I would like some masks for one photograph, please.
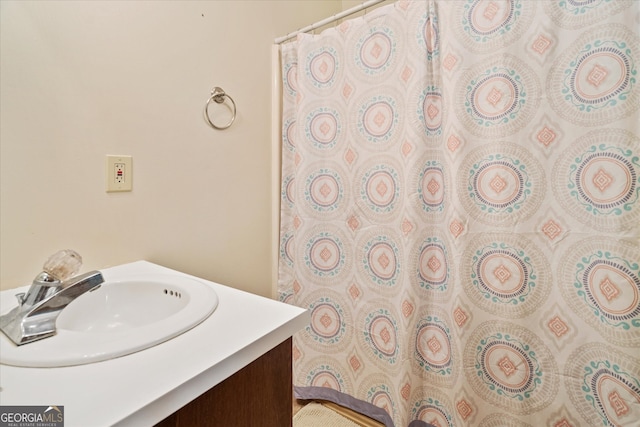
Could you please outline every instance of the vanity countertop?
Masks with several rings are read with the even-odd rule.
[[[136,426],[152,426],[221,382],[284,341],[309,323],[309,313],[304,309],[245,292],[202,279],[195,278],[213,287],[219,299],[218,307],[212,315],[196,327],[166,342],[136,353],[107,361],[70,367],[48,368],[24,368],[0,365],[0,406],[64,406],[65,427]],[[101,270],[106,281],[119,279],[131,274],[171,274],[195,277],[144,261],[139,261]],[[6,313],[15,303],[14,294],[26,291],[27,287],[0,292],[0,313]]]

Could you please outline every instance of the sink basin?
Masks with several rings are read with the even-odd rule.
[[[82,295],[66,307],[58,317],[56,324],[57,332],[55,336],[18,347],[0,332],[0,363],[16,366],[31,367],[55,367],[79,365],[107,360],[137,352],[174,338],[199,324],[215,311],[218,301],[215,291],[206,283],[186,277],[174,275],[132,275],[120,280],[106,281],[96,290]]]

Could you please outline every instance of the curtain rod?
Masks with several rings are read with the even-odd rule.
[[[354,14],[379,3],[380,3],[386,0],[368,0],[357,6],[351,8],[303,28],[273,40],[275,44],[280,44],[295,37],[299,34],[308,32],[336,21],[347,16]]]

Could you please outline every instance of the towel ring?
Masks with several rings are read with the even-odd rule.
[[[234,121],[236,117],[236,105],[233,99],[227,94],[219,87],[214,87],[211,92],[211,96],[207,101],[205,107],[205,117],[209,125],[215,129],[220,130],[226,129],[230,127]],[[210,118],[208,109],[210,104],[212,100],[219,104],[224,103],[226,97],[229,99],[233,105],[232,116],[229,122],[222,126],[218,126],[213,123]]]

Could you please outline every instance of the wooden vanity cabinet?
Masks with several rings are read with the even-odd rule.
[[[204,393],[156,425],[156,427],[292,427],[292,365],[291,361],[292,339],[289,338],[233,375]]]

